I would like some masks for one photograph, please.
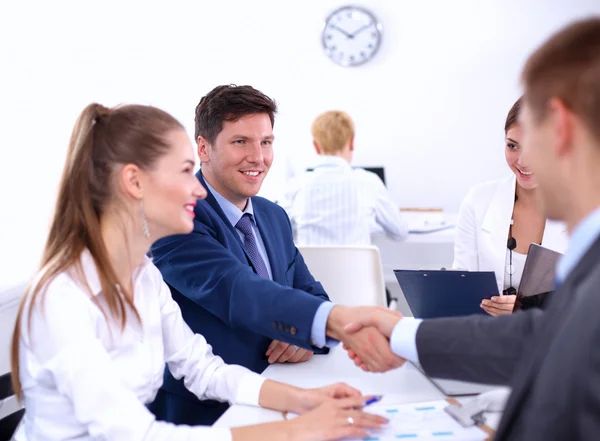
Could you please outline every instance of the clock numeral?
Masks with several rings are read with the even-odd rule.
[[[331,40],[333,38],[332,35],[328,35],[325,37],[329,40]]]
[[[354,56],[350,56],[350,61],[354,61],[355,59],[355,57]]]
[[[361,51],[360,54],[360,56],[364,58],[366,55],[367,54],[363,51]]]
[[[373,44],[369,44],[368,47],[369,49],[373,49]]]
[[[378,33],[377,35],[377,32],[372,32],[371,35],[373,37],[377,37]]]

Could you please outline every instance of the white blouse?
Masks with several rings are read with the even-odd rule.
[[[505,272],[504,279],[504,289],[508,289],[511,285],[511,279],[512,281],[512,286],[518,291],[522,277],[525,264],[527,258],[527,254],[522,254],[518,253],[513,250],[512,255],[512,267],[510,263],[511,255],[510,251],[507,247],[506,252]],[[511,271],[512,273],[512,279],[511,276]]]
[[[134,274],[134,303],[141,318],[141,325],[130,311],[127,325],[122,333],[118,323],[108,324],[98,305],[91,298],[90,290],[101,306],[104,302],[96,268],[88,251],[82,254],[83,277],[77,277],[74,269],[60,274],[52,281],[33,307],[30,333],[27,326],[27,308],[23,317],[20,346],[20,376],[24,392],[25,416],[16,437],[17,441],[52,440],[186,440],[231,441],[231,430],[223,428],[177,426],[156,420],[144,404],[152,401],[162,383],[165,361],[176,379],[184,377],[185,386],[200,399],[213,399],[257,406],[264,378],[241,366],[226,365],[220,357],[213,355],[211,347],[201,335],[193,334],[182,318],[180,310],[157,268],[147,258]],[[86,280],[89,290],[78,281]]]

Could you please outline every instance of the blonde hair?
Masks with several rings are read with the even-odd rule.
[[[325,112],[316,117],[312,125],[312,135],[315,142],[324,154],[335,154],[342,150],[354,136],[355,132],[354,124],[348,113],[341,111],[335,110]]]

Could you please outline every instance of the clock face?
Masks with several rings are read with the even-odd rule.
[[[325,52],[336,63],[343,66],[354,66],[362,64],[371,59],[379,47],[381,38],[382,28],[373,15],[365,9],[351,6],[347,6],[334,11],[327,19],[323,30],[322,41]]]

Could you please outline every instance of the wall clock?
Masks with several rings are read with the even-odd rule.
[[[327,55],[337,64],[347,67],[360,65],[372,59],[380,45],[382,34],[382,27],[373,14],[364,8],[353,6],[344,6],[334,11],[327,17],[322,33],[322,44]]]

